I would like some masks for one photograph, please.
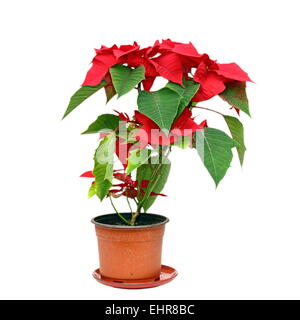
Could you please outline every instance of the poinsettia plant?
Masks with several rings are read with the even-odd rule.
[[[104,87],[108,103],[116,94],[119,98],[132,90],[137,91],[137,109],[131,118],[127,113],[113,111],[108,114],[101,114],[82,134],[100,134],[100,143],[95,152],[93,170],[85,172],[81,177],[91,177],[93,181],[88,193],[89,197],[96,195],[101,201],[105,198],[109,198],[115,211],[126,224],[134,226],[143,209],[146,213],[158,196],[166,196],[161,193],[169,175],[171,164],[168,156],[173,147],[194,148],[217,186],[227,172],[233,157],[232,148],[236,148],[241,166],[243,162],[245,150],[243,126],[238,117],[241,111],[250,115],[246,90],[246,82],[251,81],[247,74],[235,63],[222,64],[212,59],[206,54],[200,54],[191,43],[185,44],[169,40],[155,41],[153,46],[142,48],[135,42],[131,45],[113,46],[109,48],[104,46],[96,50],[96,55],[81,87],[71,98],[64,116],[65,117],[89,97]],[[229,129],[230,136],[221,130],[209,127],[206,120],[197,122],[193,116],[193,110],[203,109],[218,113],[225,121]],[[207,109],[202,102],[218,95],[227,102],[236,116],[223,114],[217,110]],[[129,221],[116,209],[113,199],[125,196],[132,214]],[[150,91],[157,76],[167,80],[167,84],[159,90]],[[132,210],[132,202],[136,203],[136,209]]]

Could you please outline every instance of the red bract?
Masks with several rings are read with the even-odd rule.
[[[84,173],[80,175],[80,177],[84,177],[93,178],[94,176],[92,171],[86,171],[88,172],[84,172]]]
[[[114,46],[110,48],[107,48],[103,46],[98,51],[96,48],[96,55],[93,60],[92,62],[92,66],[88,72],[84,81],[82,85],[83,86],[89,85],[90,86],[95,86],[99,84],[103,79],[107,73],[110,67],[116,64],[117,60],[113,53],[113,49],[118,47]]]
[[[145,90],[149,91],[151,88],[156,77],[160,74],[157,72],[155,67],[151,61],[151,59],[158,51],[159,46],[156,42],[153,47],[148,47],[140,50],[136,52],[132,53],[127,56],[127,61],[126,61],[129,67],[134,67],[134,68],[138,67],[142,64],[145,68],[145,79],[142,83]]]
[[[181,62],[184,77],[187,79],[188,77],[189,72],[190,74],[192,68],[197,68],[200,63],[204,60],[208,58],[208,55],[204,54],[199,54],[196,49],[191,42],[187,44],[184,43],[174,42],[169,39],[167,40],[162,40],[162,44],[160,46],[160,51],[163,52],[170,51],[178,55],[179,58]]]
[[[223,78],[214,72],[207,72],[206,74],[203,70],[199,71],[198,68],[194,78],[195,81],[200,83],[200,88],[192,99],[192,101],[197,102],[204,101],[209,99],[219,94],[224,91],[226,87],[225,88],[224,80]],[[199,75],[201,72],[201,78]]]
[[[120,170],[114,170],[114,178],[122,182],[122,183],[117,184],[113,184],[113,189],[109,190],[109,194],[110,193],[117,195],[122,195],[130,198],[134,198],[138,196],[138,195],[142,196],[146,193],[143,189],[148,188],[149,180],[142,180],[140,183],[140,189],[138,194],[138,183],[137,181],[133,181],[131,177],[130,176],[123,173],[117,172]],[[84,173],[79,177],[83,177],[94,178],[92,171],[88,171]],[[167,196],[164,194],[152,192],[149,194],[152,196]],[[94,181],[91,183],[93,184],[96,182]]]
[[[230,64],[217,64],[218,69],[215,69],[215,72],[219,75],[225,77],[227,81],[230,80],[235,80],[243,82],[249,81],[252,82],[247,73],[242,70],[237,64],[233,63],[228,63]]]
[[[114,48],[113,52],[116,58],[120,60],[121,57],[124,57],[131,53],[139,50],[140,47],[135,41],[133,45],[123,45],[119,47],[121,48],[115,49]]]
[[[207,120],[203,120],[199,125],[201,128],[204,127],[208,127],[207,122]]]
[[[149,91],[150,91],[152,87],[155,80],[155,77],[147,77],[145,78],[147,79],[143,80],[142,84],[143,83],[144,90]]]
[[[140,141],[141,148],[144,148],[147,144],[154,145],[169,145],[173,143],[181,136],[186,136],[191,135],[202,128],[191,118],[192,112],[186,107],[182,113],[174,123],[168,136],[159,129],[158,125],[142,113],[135,111],[135,117],[136,121],[142,125],[140,129],[136,134],[136,138]]]
[[[99,84],[104,78],[108,72],[110,67],[116,64],[120,63],[120,64],[124,63],[125,58],[128,54],[133,52],[139,50],[139,46],[135,42],[134,45],[126,45],[119,48],[115,45],[109,48],[103,46],[99,49],[96,49],[96,55],[92,62],[92,66],[88,72],[86,76],[85,80],[82,85],[85,86],[89,85],[90,86],[95,86]]]
[[[167,52],[162,54],[158,57],[151,60],[151,61],[159,75],[168,80],[177,83],[182,84],[183,70],[182,63],[179,56],[175,53],[169,52]]]
[[[145,193],[146,192],[142,189],[140,189],[139,194],[137,190],[138,189],[132,188],[128,188],[121,194],[124,196],[131,198],[135,198],[140,195],[141,196],[143,196]],[[166,195],[161,193],[150,192],[150,196],[162,196],[166,197]]]
[[[167,50],[178,54],[184,56],[189,57],[200,59],[203,55],[198,53],[196,49],[190,41],[188,44],[171,41],[172,40],[168,39],[166,40],[162,40],[162,42],[160,46],[160,50]]]
[[[234,63],[226,64],[219,64],[214,61],[210,60],[208,56],[200,62],[198,66],[194,75],[193,79],[201,85],[198,91],[194,97],[193,97],[192,101],[198,102],[207,100],[219,94],[224,91],[226,87],[225,84],[236,80],[244,82],[251,81],[247,73],[242,70],[238,65]]]
[[[115,151],[118,157],[124,168],[125,170],[127,167],[128,163],[127,159],[129,156],[129,152],[133,144],[129,143],[126,143],[125,139],[124,139],[117,137],[116,140],[116,151]]]
[[[114,110],[114,113],[115,111],[118,115],[120,119],[121,120],[126,122],[130,122],[130,119],[127,113],[117,112],[119,111]]]
[[[138,192],[138,183],[137,181],[133,181],[130,176],[125,174],[126,173],[120,173],[114,172],[114,178],[123,182],[123,183],[113,185],[114,188],[118,187],[120,189],[112,189],[108,192],[115,194],[116,195],[122,195],[130,198],[134,198],[138,196],[143,196],[145,193],[145,191],[141,189]],[[147,188],[148,184],[149,184],[149,180],[142,180],[140,183],[140,188]],[[166,196],[166,195],[158,193],[152,192],[149,194],[152,196]]]
[[[123,182],[127,185],[133,185],[133,181],[129,175],[127,175],[123,172],[124,173],[114,171],[114,178]]]
[[[183,77],[188,79],[192,68],[197,68],[193,80],[201,84],[200,88],[192,100],[198,102],[207,100],[221,93],[225,88],[225,84],[232,81],[240,81],[242,82],[251,81],[247,74],[236,63],[222,64],[216,63],[216,61],[211,60],[207,54],[200,54],[193,45],[192,43],[181,43],[168,40],[156,41],[153,46],[140,49],[140,47],[135,41],[133,45],[123,45],[119,47],[115,45],[109,48],[104,46],[100,49],[96,49],[96,55],[93,60],[93,64],[87,75],[83,85],[96,86],[104,79],[111,83],[109,73],[109,68],[116,64],[127,64],[129,67],[136,68],[142,65],[145,67],[145,80],[142,81],[144,89],[149,91],[158,75],[170,81],[181,84]]]

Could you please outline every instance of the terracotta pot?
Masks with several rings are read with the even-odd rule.
[[[122,225],[122,220],[115,214],[102,215],[91,220],[95,224],[98,241],[100,268],[101,275],[109,279],[132,280],[148,279],[153,280],[159,277],[161,268],[161,262],[162,244],[165,227],[165,225],[169,220],[164,216],[146,213],[148,214],[141,214],[137,220],[138,226],[128,226]],[[121,213],[128,221],[132,215],[129,213]]]

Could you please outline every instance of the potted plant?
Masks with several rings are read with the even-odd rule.
[[[161,249],[165,225],[168,221],[167,217],[148,213],[156,198],[165,196],[162,192],[168,178],[171,166],[169,155],[173,148],[194,148],[217,186],[225,175],[233,157],[232,149],[236,147],[240,163],[243,163],[245,150],[243,126],[238,117],[223,114],[216,110],[209,109],[203,106],[202,102],[218,95],[229,104],[230,109],[239,115],[240,111],[250,115],[246,93],[246,82],[251,81],[247,74],[235,63],[221,64],[213,60],[206,54],[200,54],[191,43],[185,44],[169,40],[156,41],[153,46],[141,49],[138,44],[107,47],[103,46],[97,50],[91,66],[81,87],[71,98],[64,118],[89,97],[103,88],[106,94],[107,102],[116,95],[120,97],[132,90],[137,91],[137,109],[131,117],[125,112],[112,111],[108,114],[101,114],[82,134],[100,134],[100,142],[94,154],[94,169],[86,172],[81,176],[93,178],[87,197],[97,196],[101,201],[105,199],[110,200],[115,213],[98,216],[92,220],[96,227],[99,247],[100,267],[95,276],[106,284],[117,286],[142,284],[146,286],[154,286],[160,284],[160,280],[170,281],[177,273],[173,270],[161,267]],[[204,118],[200,123],[193,118],[193,112],[202,109],[217,112],[226,122],[230,135],[218,129],[209,127]],[[120,197],[126,197],[129,210],[124,213],[118,211],[115,200]],[[150,91],[157,76],[166,79],[166,84],[160,90]],[[164,270],[167,275],[164,279],[160,278]]]

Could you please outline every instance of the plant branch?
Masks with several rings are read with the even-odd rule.
[[[130,224],[129,221],[128,221],[119,213],[114,204],[112,198],[110,194],[109,195],[110,201],[112,206],[114,209],[116,213],[125,223],[129,225]]]
[[[133,195],[132,191],[129,187],[129,192],[132,198],[136,204],[137,206],[138,204],[138,203],[134,196]]]
[[[166,149],[169,151],[164,155],[162,150],[164,149],[160,148],[159,153],[159,162],[155,168],[154,168],[153,172],[149,181],[149,184],[152,183],[152,185],[146,189],[146,191],[141,201],[138,203],[136,211],[132,216],[130,223],[131,226],[135,225],[136,220],[139,215],[140,215],[143,205],[148,198],[158,182],[159,172],[163,164],[162,163],[163,158],[168,157],[168,156],[170,152],[170,148]]]
[[[212,109],[204,107],[194,106],[192,107],[195,108],[206,110],[209,111],[214,112],[224,117],[225,115],[222,113]]]
[[[141,83],[142,82],[138,83],[137,89],[140,94],[141,90]]]
[[[131,212],[132,215],[133,213],[133,211],[131,205],[129,201],[128,196],[126,196],[126,199]]]

